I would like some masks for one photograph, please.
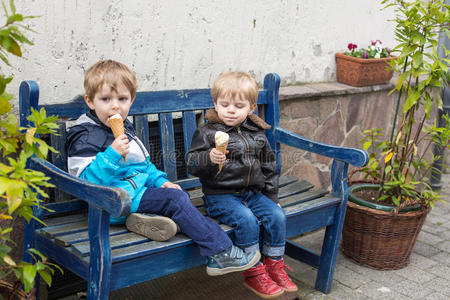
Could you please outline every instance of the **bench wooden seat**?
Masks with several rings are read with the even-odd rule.
[[[49,114],[57,114],[62,118],[60,136],[52,136],[52,145],[61,152],[45,162],[36,158],[29,159],[29,167],[45,173],[57,188],[51,200],[46,206],[49,210],[34,208],[34,215],[44,221],[46,226],[33,220],[25,227],[24,250],[34,248],[87,281],[87,299],[107,299],[110,291],[129,286],[203,264],[207,261],[200,255],[193,241],[180,232],[168,242],[156,242],[128,231],[124,226],[109,224],[109,214],[116,216],[128,215],[131,205],[129,195],[122,189],[97,185],[72,176],[67,173],[66,159],[63,147],[66,131],[66,121],[75,119],[88,110],[80,96],[65,104],[38,105],[39,91],[35,81],[24,81],[20,88],[20,103],[21,125],[26,126],[31,107],[38,109],[43,106]],[[315,288],[325,293],[330,292],[347,201],[347,172],[349,163],[360,167],[367,163],[368,157],[365,151],[328,145],[304,138],[279,127],[278,91],[280,79],[277,74],[267,74],[264,81],[264,89],[260,91],[258,101],[260,115],[273,127],[265,132],[277,157],[279,171],[281,167],[280,143],[327,156],[333,158],[331,181],[332,191],[314,186],[306,181],[284,176],[279,179],[279,199],[287,217],[287,236],[292,237],[326,227],[326,231],[321,253],[316,253],[288,240],[285,254],[318,268]],[[180,180],[176,162],[173,158],[175,148],[173,112],[180,112],[182,120],[183,149],[187,152],[200,115],[213,104],[208,89],[171,91],[139,92],[130,111],[138,136],[150,151],[148,114],[157,114],[159,133],[161,168],[167,173],[170,180],[178,183],[189,192],[194,205],[205,215],[199,179],[186,175]],[[224,230],[231,235],[233,229],[222,224]],[[24,258],[30,260],[29,256],[24,251]]]

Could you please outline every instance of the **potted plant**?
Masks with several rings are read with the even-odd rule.
[[[388,83],[393,75],[393,71],[390,67],[389,62],[396,57],[390,56],[390,49],[382,47],[382,43],[379,39],[371,42],[367,48],[358,48],[356,44],[350,43],[348,45],[348,50],[343,53],[335,53],[337,76],[337,81],[346,84],[357,87]]]
[[[55,133],[56,126],[55,121],[57,117],[47,117],[44,110],[32,112],[28,119],[35,125],[26,128],[20,127],[17,117],[12,112],[12,106],[10,102],[14,97],[6,91],[6,87],[14,78],[5,76],[1,68],[0,80],[0,232],[0,299],[24,299],[29,296],[37,274],[48,284],[51,284],[51,275],[54,271],[53,267],[59,268],[50,263],[37,251],[33,249],[29,250],[30,261],[23,261],[11,254],[12,248],[17,246],[10,236],[15,223],[24,219],[29,222],[33,218],[32,208],[40,205],[40,198],[48,197],[43,188],[51,186],[42,172],[37,172],[26,167],[27,160],[33,155],[46,159],[48,151],[55,151],[38,135]],[[16,12],[14,2],[10,1],[9,12],[2,1],[4,12],[7,19],[5,25],[0,27],[0,58],[6,66],[11,66],[8,59],[9,54],[22,57],[21,44],[32,44],[21,31],[28,29],[21,23],[26,19],[30,18]]]
[[[442,28],[448,32],[450,7],[441,0],[420,1],[384,0],[382,4],[396,9],[396,35],[398,44],[392,51],[398,53],[397,59],[389,61],[392,69],[400,75],[394,90],[398,92],[398,100],[392,129],[389,137],[385,138],[382,129],[364,130],[363,148],[370,151],[370,159],[368,165],[352,174],[364,174],[363,179],[377,185],[354,185],[349,188],[349,203],[343,231],[343,253],[360,264],[379,269],[397,269],[406,266],[418,234],[425,219],[434,202],[440,199],[439,192],[433,191],[428,182],[435,171],[433,165],[440,157],[433,155],[430,150],[433,143],[449,149],[450,120],[448,116],[443,116],[444,124],[440,127],[430,120],[437,109],[442,109],[441,88],[448,83],[448,59],[439,59],[437,52],[437,37]]]

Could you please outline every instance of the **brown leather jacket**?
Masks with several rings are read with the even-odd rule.
[[[217,194],[236,193],[251,189],[256,192],[261,192],[277,203],[278,199],[278,176],[276,159],[265,136],[264,129],[270,129],[269,125],[256,115],[252,114],[238,127],[229,127],[220,120],[215,110],[210,109],[206,116],[208,122],[202,125],[195,131],[191,145],[186,157],[188,170],[193,175],[199,177],[204,194]],[[228,133],[230,137],[227,149],[228,150],[227,159],[220,173],[218,169],[218,165],[211,162],[209,154],[212,148],[215,148],[215,131],[223,131]]]

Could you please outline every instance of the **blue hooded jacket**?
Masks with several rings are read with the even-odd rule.
[[[69,173],[91,182],[103,185],[123,188],[128,192],[132,200],[131,213],[136,212],[139,206],[142,196],[147,188],[159,188],[163,184],[168,181],[167,174],[159,170],[150,162],[149,155],[142,143],[136,136],[133,126],[127,119],[124,123],[125,132],[130,142],[130,151],[126,157],[127,161],[125,162],[122,156],[110,146],[114,140],[113,134],[110,128],[101,123],[92,110],[86,114],[81,115],[70,129],[68,135],[65,145],[68,159],[68,169]],[[112,224],[120,224],[125,222],[126,216],[116,217],[111,216],[110,220]]]

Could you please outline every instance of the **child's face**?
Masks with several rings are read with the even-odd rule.
[[[249,101],[246,99],[242,99],[238,96],[232,98],[229,96],[220,96],[217,101],[214,105],[219,117],[226,125],[231,126],[238,126],[246,119],[249,114],[253,113],[256,106],[255,105],[251,106]]]
[[[121,83],[117,84],[117,92],[112,90],[106,83],[100,90],[95,93],[94,99],[89,99],[85,95],[85,100],[90,109],[95,110],[97,116],[102,123],[108,127],[110,127],[108,120],[108,118],[116,114],[120,114],[123,120],[127,117],[131,106],[134,100],[134,97],[132,100],[130,92],[126,86]]]

